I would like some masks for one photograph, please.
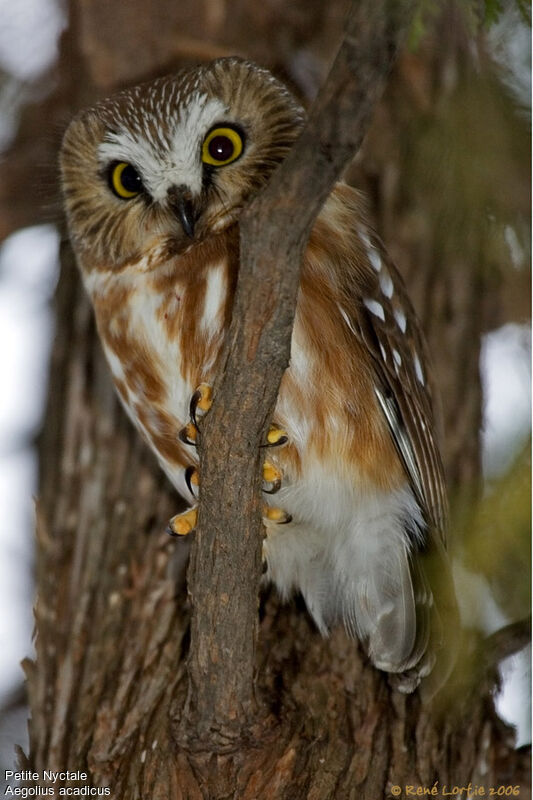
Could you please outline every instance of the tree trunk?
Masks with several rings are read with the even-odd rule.
[[[48,411],[41,442],[41,475],[37,532],[36,662],[26,664],[31,711],[30,752],[23,768],[35,770],[83,770],[89,777],[63,782],[71,786],[110,787],[113,799],[244,798],[336,799],[406,796],[407,786],[437,788],[437,798],[456,787],[520,787],[517,797],[528,798],[528,756],[513,751],[513,734],[495,714],[492,696],[497,675],[487,650],[470,635],[462,643],[459,669],[441,701],[432,710],[422,707],[418,695],[405,697],[391,690],[384,675],[371,667],[356,644],[339,631],[324,641],[297,600],[282,606],[272,590],[261,597],[254,684],[255,709],[246,734],[231,746],[192,747],[180,731],[187,691],[186,659],[190,651],[190,610],[185,581],[189,542],[169,540],[164,532],[168,520],[182,505],[129,425],[115,397],[69,246],[62,247],[62,272],[56,299],[58,321],[51,371]],[[428,333],[445,403],[448,433],[447,466],[454,490],[469,489],[478,474],[481,401],[478,373],[480,335],[494,321],[494,297],[502,285],[468,256],[440,246],[439,225],[412,190],[398,144],[389,152],[386,141],[410,115],[419,115],[422,90],[427,117],[438,117],[451,92],[449,82],[435,80],[452,58],[458,83],[471,73],[458,45],[451,52],[425,50],[402,58],[355,171],[368,190],[381,234],[405,273]],[[306,54],[316,68],[327,47],[332,55],[346,3],[297,2],[282,10],[273,4],[207,3],[195,14],[168,0],[110,5],[103,0],[89,5],[71,0],[71,22],[63,42],[57,106],[72,111],[100,93],[195,59],[242,51],[307,86],[293,54]],[[388,134],[376,130],[383,121]]]

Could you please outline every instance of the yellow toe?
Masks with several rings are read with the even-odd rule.
[[[271,425],[266,437],[268,445],[273,446],[280,446],[284,444],[288,441],[288,436],[285,430],[274,425]]]
[[[206,383],[201,383],[196,390],[199,394],[199,398],[197,404],[197,408],[205,412],[209,410],[212,404],[213,392],[212,387]]]
[[[269,483],[280,481],[282,477],[281,471],[270,462],[265,460],[263,467],[263,480]]]
[[[197,520],[197,508],[193,508],[175,516],[169,521],[169,531],[178,536],[183,536],[189,534],[196,528]]]
[[[285,524],[291,521],[292,519],[291,515],[281,508],[269,506],[265,506],[263,510],[263,515],[268,521],[273,522],[279,524]]]
[[[189,422],[185,427],[180,430],[178,434],[178,438],[183,442],[187,444],[196,444],[198,436],[198,433],[197,429],[193,423]]]

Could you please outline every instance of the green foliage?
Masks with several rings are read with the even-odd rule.
[[[508,8],[515,7],[519,12],[523,20],[526,24],[531,25],[531,4],[530,0],[508,0],[507,3],[502,0],[484,0],[484,24],[488,27],[497,22],[504,11]]]
[[[503,3],[499,0],[484,0],[484,24],[488,27],[497,22],[500,16],[503,11]]]
[[[527,616],[531,607],[530,565],[531,561],[531,469],[530,442],[524,448],[506,474],[488,486],[484,497],[465,531],[465,565],[474,572],[482,572],[489,582],[497,600],[510,619],[519,619]]]

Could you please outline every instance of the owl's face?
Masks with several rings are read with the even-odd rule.
[[[288,91],[265,70],[234,57],[217,61],[127,90],[77,115],[65,133],[61,155],[62,180],[70,231],[82,269],[88,270],[96,265],[111,270],[141,257],[154,244],[166,244],[170,252],[179,253],[195,242],[234,223],[247,200],[258,191],[289,150],[303,123],[303,112]]]

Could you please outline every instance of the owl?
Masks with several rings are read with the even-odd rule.
[[[391,674],[399,691],[410,692],[430,674],[443,651],[455,604],[445,543],[446,499],[425,344],[402,280],[368,222],[359,192],[340,181],[333,189],[315,223],[303,258],[289,365],[281,382],[265,472],[265,579],[273,581],[284,599],[300,591],[319,631],[325,635],[339,623],[361,643],[374,667]],[[98,332],[121,403],[177,491],[194,506],[197,492],[196,416],[208,408],[224,339],[229,326],[239,266],[239,220],[241,212],[266,183],[298,137],[305,120],[304,111],[285,86],[264,69],[239,58],[224,58],[118,93],[76,116],[65,133],[60,158],[63,194],[70,235],[84,283],[94,308]],[[195,510],[173,518],[172,529],[180,534],[194,528]]]

